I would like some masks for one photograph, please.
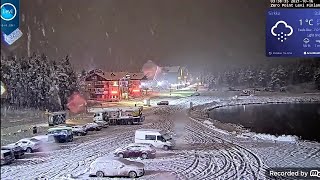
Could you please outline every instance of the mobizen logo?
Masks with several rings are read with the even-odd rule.
[[[320,178],[320,171],[316,170],[311,170],[310,173],[310,177],[316,177]]]

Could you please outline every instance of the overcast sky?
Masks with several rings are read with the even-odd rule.
[[[102,68],[107,70],[120,69],[138,70],[149,59],[161,65],[186,65],[193,69],[208,67],[217,69],[227,66],[235,66],[241,64],[262,63],[266,61],[264,31],[265,25],[265,15],[268,5],[268,0],[145,0],[21,0],[21,29],[24,33],[23,37],[10,47],[0,44],[4,52],[13,52],[22,55],[28,55],[28,33],[30,52],[44,52],[52,59],[61,57],[70,54],[73,65],[78,69]]]

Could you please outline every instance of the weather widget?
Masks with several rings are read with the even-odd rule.
[[[320,9],[270,9],[267,11],[266,32],[266,56],[271,57],[320,57]]]

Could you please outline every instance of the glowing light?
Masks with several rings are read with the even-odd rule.
[[[85,98],[83,97],[78,93],[73,93],[68,99],[68,101],[67,106],[69,110],[73,113],[78,113],[83,112],[85,111],[85,107],[87,103],[86,102]]]
[[[113,84],[113,86],[118,86],[118,85],[117,81],[114,81]]]
[[[133,92],[140,92],[140,89],[133,89]]]
[[[112,94],[117,94],[119,92],[117,91],[111,91]]]
[[[6,89],[3,83],[1,81],[1,95],[3,95],[6,91]]]

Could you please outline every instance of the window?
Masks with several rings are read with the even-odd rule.
[[[156,136],[154,135],[146,135],[145,138],[147,140],[156,140]]]
[[[157,140],[165,142],[165,139],[161,136],[157,136]]]
[[[139,149],[139,147],[137,146],[131,146],[127,148],[127,150],[134,151],[140,150]]]

